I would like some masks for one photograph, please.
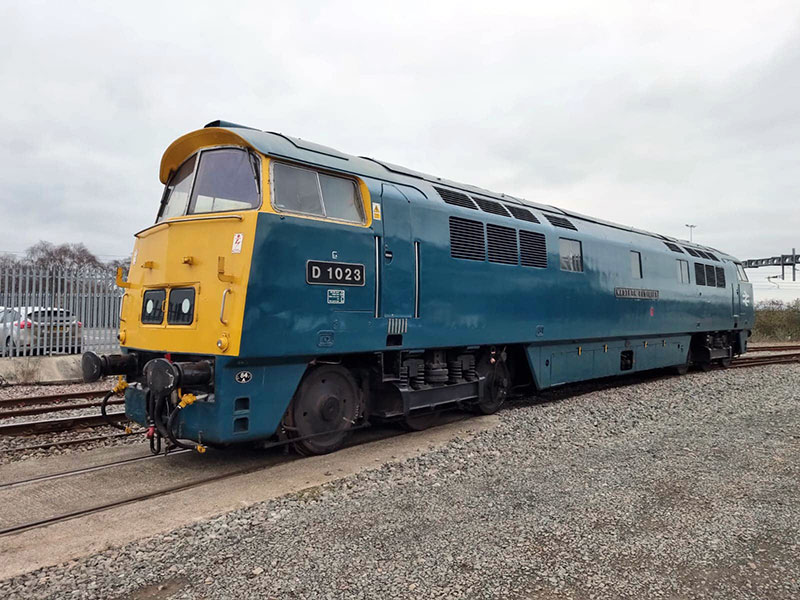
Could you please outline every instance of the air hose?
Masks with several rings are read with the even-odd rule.
[[[111,419],[107,413],[107,404],[111,397],[116,394],[123,393],[127,387],[127,383],[120,375],[118,382],[104,397],[100,406],[101,413],[104,419],[109,425],[126,433],[131,433],[130,427],[122,425]]]
[[[165,438],[169,438],[168,429],[163,419],[165,411],[170,395],[168,394],[158,394],[155,398],[152,417],[156,429],[161,436]]]
[[[188,444],[180,441],[174,433],[174,429],[178,414],[186,407],[194,403],[197,399],[194,394],[186,394],[182,396],[180,401],[170,415],[166,427],[167,437],[174,446],[185,449],[195,450],[199,453],[205,453],[206,447],[201,444]]]

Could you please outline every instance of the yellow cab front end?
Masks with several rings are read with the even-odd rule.
[[[182,137],[169,147],[162,160],[161,179],[166,185],[156,224],[137,234],[121,309],[120,342],[124,348],[162,352],[236,356],[239,350],[241,327],[258,213],[262,200],[262,174],[266,169],[266,159],[253,150],[243,146],[240,138],[228,130],[209,128]]]
[[[224,443],[240,430],[243,439],[264,433],[250,430],[249,401],[236,400],[220,393],[220,372],[235,361],[240,349],[242,325],[258,215],[265,202],[269,206],[268,190],[263,173],[268,173],[268,159],[234,132],[223,128],[209,127],[180,137],[164,152],[159,177],[165,185],[155,224],[137,233],[127,280],[118,275],[118,284],[125,289],[120,312],[119,339],[123,354],[99,357],[89,352],[83,358],[84,378],[88,381],[113,373],[125,376],[116,391],[124,390],[126,417],[146,427],[153,452],[160,452],[162,438],[169,446],[204,448],[203,443]],[[176,419],[182,408],[194,405]],[[197,441],[187,445],[186,439]]]
[[[85,381],[94,381],[105,375],[123,375],[116,390],[125,392],[125,413],[129,419],[146,427],[152,450],[158,453],[165,438],[169,447],[204,448],[204,444],[224,445],[286,436],[281,420],[308,365],[309,353],[297,352],[287,357],[261,352],[278,333],[248,324],[249,338],[242,340],[248,289],[256,290],[248,318],[258,314],[265,300],[264,243],[293,246],[301,222],[315,225],[305,231],[325,232],[345,248],[356,248],[372,258],[373,239],[369,192],[364,181],[350,176],[323,174],[338,212],[318,214],[302,205],[323,188],[314,171],[289,166],[277,159],[274,166],[283,165],[285,198],[298,204],[290,210],[276,210],[271,201],[269,145],[254,146],[262,132],[250,133],[240,126],[216,126],[212,124],[173,141],[162,157],[160,177],[165,186],[154,224],[137,233],[128,276],[118,275],[118,284],[124,288],[119,335],[122,354],[102,356],[86,352],[82,364]],[[364,283],[367,279],[363,270],[358,272],[362,285],[351,288],[347,295],[365,306],[353,318],[371,314],[375,295]],[[293,186],[298,173],[312,176],[318,185],[309,192]],[[282,227],[278,239],[270,227],[283,219],[283,211],[295,216],[293,226]],[[253,276],[254,253],[259,254],[262,272]],[[350,228],[359,235],[340,236],[342,228]],[[301,300],[315,301],[304,292]],[[257,233],[258,221],[267,227]]]

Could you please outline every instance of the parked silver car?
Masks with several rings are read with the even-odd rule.
[[[50,307],[0,307],[0,356],[13,356],[39,354],[64,353],[73,354],[83,352],[83,325],[68,310]]]

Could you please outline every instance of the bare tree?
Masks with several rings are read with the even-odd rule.
[[[79,271],[91,271],[103,269],[103,265],[95,255],[91,253],[83,243],[56,245],[45,241],[41,241],[29,248],[26,253],[25,264],[44,269],[58,268]]]
[[[108,268],[112,273],[116,274],[117,268],[122,268],[123,274],[123,279],[127,278],[128,271],[130,264],[130,259],[115,259],[105,263]]]
[[[0,270],[10,269],[19,265],[19,261],[15,255],[11,254],[0,254]]]

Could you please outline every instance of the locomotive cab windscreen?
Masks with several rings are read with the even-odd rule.
[[[157,221],[161,222],[167,219],[187,215],[256,209],[261,203],[260,182],[260,161],[254,154],[246,150],[237,148],[220,148],[201,151],[186,160],[172,176],[165,187]]]

